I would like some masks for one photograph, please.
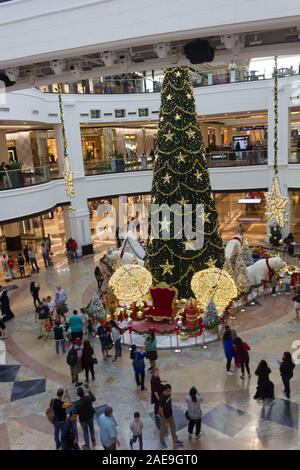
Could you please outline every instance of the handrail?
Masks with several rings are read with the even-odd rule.
[[[150,157],[139,156],[129,160],[108,158],[101,160],[98,159],[84,162],[85,170],[86,175],[91,175],[113,173],[120,173],[134,171],[140,171],[151,170],[153,167],[153,159]],[[256,149],[249,151],[219,151],[211,152],[206,154],[206,159],[208,167],[212,168],[217,167],[235,167],[244,166],[267,165],[267,151],[263,149],[261,150]]]

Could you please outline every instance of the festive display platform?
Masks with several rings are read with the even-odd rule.
[[[163,335],[158,333],[156,334],[157,348],[160,349],[175,349],[189,348],[197,346],[205,346],[210,343],[217,340],[217,335],[211,334],[207,332],[204,332],[204,338],[203,335],[199,336],[189,337],[186,339],[182,339],[180,335],[172,334],[167,334]],[[128,331],[123,334],[123,344],[130,346],[130,345],[134,344],[139,347],[143,347],[145,342],[145,335],[143,334],[134,332],[130,333]]]
[[[152,332],[150,331],[155,331],[156,334],[170,334],[175,333],[177,322],[174,320],[170,322],[165,321],[163,322],[159,322],[148,320],[142,320],[138,321],[133,321],[132,324],[132,328],[134,332],[141,334],[146,334]]]

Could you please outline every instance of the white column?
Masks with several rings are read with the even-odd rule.
[[[215,126],[215,130],[216,146],[218,147],[222,146],[222,138],[221,127],[220,125],[216,126],[218,125]]]
[[[289,160],[290,138],[290,117],[289,104],[290,100],[289,95],[289,90],[287,86],[279,89],[279,112],[278,135],[279,139],[278,146],[279,152],[278,157],[278,161],[279,165],[287,165]]]
[[[6,162],[6,164],[9,160],[9,156],[6,138],[6,132],[2,130],[0,130],[0,162]]]
[[[91,237],[90,218],[87,203],[84,208],[83,206],[80,208],[76,207],[76,201],[72,202],[72,206],[65,206],[63,210],[63,214],[65,227],[66,239],[71,237],[77,241],[78,247],[78,255],[81,256],[82,254],[82,245],[92,244]]]

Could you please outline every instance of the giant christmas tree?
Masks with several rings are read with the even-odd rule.
[[[208,263],[211,259],[215,261],[217,267],[222,268],[224,261],[224,253],[223,244],[220,236],[216,208],[213,194],[211,189],[205,156],[205,151],[197,118],[192,85],[190,81],[187,68],[177,67],[166,70],[162,91],[162,99],[160,112],[152,188],[152,204],[163,205],[179,204],[182,210],[185,206],[187,217],[182,216],[182,228],[179,234],[175,222],[178,213],[172,212],[169,220],[161,216],[159,233],[153,226],[153,213],[149,221],[149,236],[147,244],[146,266],[152,274],[155,284],[164,281],[171,286],[177,287],[180,298],[186,298],[192,295],[190,287],[191,279],[194,273],[208,267]],[[202,203],[204,207],[204,212],[201,216],[203,223],[201,228],[204,239],[203,246],[197,241],[198,237],[193,240],[187,236],[187,229],[191,229],[198,235],[199,227],[196,218],[200,216],[197,207]],[[169,232],[170,239],[162,239],[162,233]]]

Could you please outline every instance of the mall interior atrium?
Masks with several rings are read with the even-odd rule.
[[[133,451],[270,450],[299,450],[300,370],[300,7],[299,0],[264,2],[227,1],[129,0],[0,0],[0,450],[64,450]]]

